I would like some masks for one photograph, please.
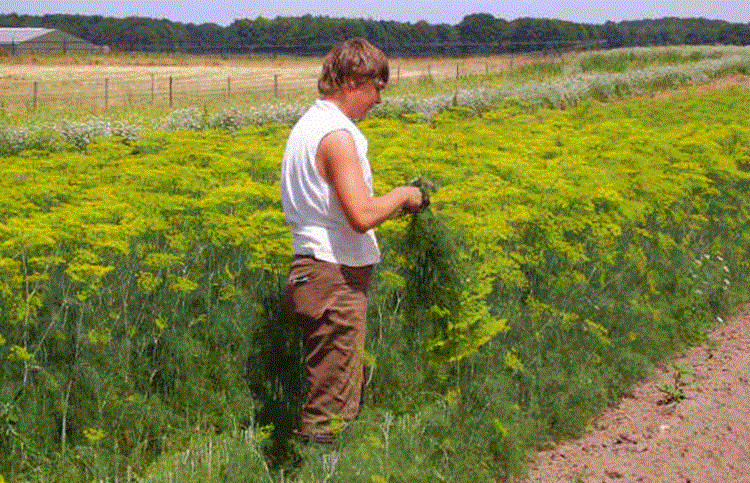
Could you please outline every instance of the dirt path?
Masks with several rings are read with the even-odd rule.
[[[677,362],[678,371],[671,364],[658,370],[655,379],[635,385],[630,394],[595,420],[587,433],[579,440],[564,442],[551,449],[539,452],[531,472],[523,482],[566,483],[576,482],[731,483],[750,482],[750,306],[741,313],[712,332],[712,342],[688,350]],[[664,383],[683,392],[684,399],[676,401],[660,388]]]

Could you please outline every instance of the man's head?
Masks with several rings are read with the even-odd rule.
[[[342,89],[351,81],[356,88],[369,81],[376,80],[380,85],[384,85],[388,82],[389,70],[387,58],[382,51],[363,38],[352,38],[331,50],[324,60],[321,74],[318,81],[318,91],[325,96],[330,95]]]

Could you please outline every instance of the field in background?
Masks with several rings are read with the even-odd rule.
[[[176,108],[199,105],[254,104],[268,102],[284,102],[309,99],[316,94],[316,84],[321,62],[319,58],[233,58],[160,55],[109,55],[94,54],[69,56],[23,56],[0,59],[0,105],[12,112],[28,112],[36,110],[68,112],[72,109],[97,115],[110,109]],[[391,90],[397,90],[400,84],[503,73],[524,66],[558,61],[561,55],[534,54],[455,58],[391,58]]]

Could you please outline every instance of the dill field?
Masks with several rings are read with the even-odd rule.
[[[681,349],[705,341],[707,332],[746,300],[750,270],[750,94],[738,89],[700,92],[692,87],[724,76],[750,73],[750,50],[737,48],[685,47],[588,52],[540,63],[446,79],[423,77],[396,85],[360,127],[368,139],[376,193],[420,177],[436,185],[429,211],[387,222],[377,231],[384,259],[373,274],[365,360],[371,371],[363,413],[329,446],[300,444],[290,437],[303,392],[298,331],[283,314],[283,281],[292,252],[279,197],[278,170],[288,131],[307,105],[261,101],[244,105],[197,105],[144,113],[137,110],[52,117],[49,112],[18,111],[5,103],[0,111],[0,181],[4,193],[0,213],[0,482],[176,482],[383,483],[500,481],[522,474],[534,450],[554,440],[579,435],[593,416]],[[660,100],[650,94],[676,88],[686,92]]]

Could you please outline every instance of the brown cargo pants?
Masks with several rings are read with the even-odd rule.
[[[296,256],[291,265],[286,285],[287,309],[292,320],[300,326],[304,348],[304,366],[308,389],[307,399],[303,406],[296,433],[304,438],[323,440],[330,438],[344,425],[356,417],[360,410],[360,401],[365,380],[362,358],[364,352],[365,330],[367,311],[367,290],[373,266],[359,267],[349,267],[330,263],[304,256]]]

